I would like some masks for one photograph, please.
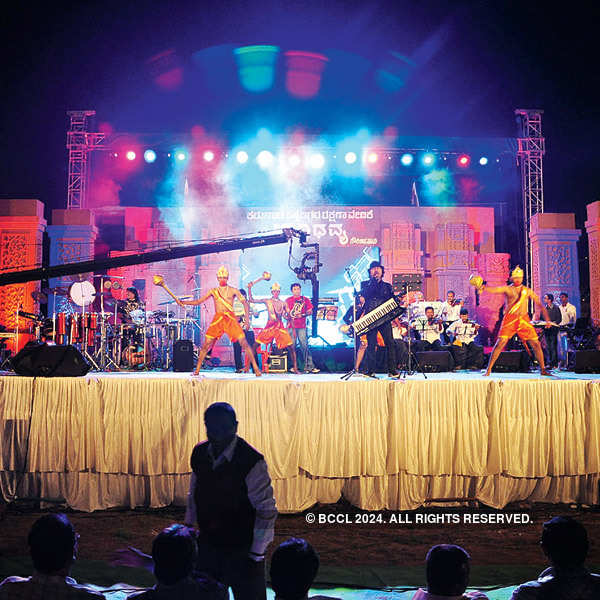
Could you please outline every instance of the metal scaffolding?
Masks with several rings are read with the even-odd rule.
[[[70,119],[70,125],[67,135],[67,148],[69,152],[68,182],[67,191],[67,209],[77,209],[86,208],[88,176],[89,178],[88,164],[89,152],[98,148],[102,148],[105,137],[105,133],[91,133],[87,131],[89,124],[89,118],[95,116],[95,111],[91,110],[82,111],[67,111]]]
[[[543,178],[543,157],[545,153],[545,140],[542,134],[542,118],[543,110],[533,109],[515,109],[519,129],[518,134],[518,151],[517,155],[521,170],[521,186],[523,209],[524,232],[526,253],[525,264],[526,281],[528,285],[532,286],[532,247],[530,237],[530,230],[531,218],[535,214],[544,212]]]

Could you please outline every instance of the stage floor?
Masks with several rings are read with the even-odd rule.
[[[497,373],[488,378],[477,372],[417,374],[402,379],[356,377],[341,381],[342,373],[241,375],[228,368],[218,368],[193,377],[188,373],[148,372],[91,373],[79,378],[27,378],[8,373],[0,377],[0,493],[6,501],[16,497],[40,497],[86,511],[122,506],[134,508],[185,504],[190,477],[189,456],[195,444],[204,439],[203,411],[213,402],[226,401],[234,405],[239,421],[239,433],[266,456],[280,512],[301,512],[316,503],[335,503],[342,496],[359,508],[370,510],[411,510],[423,505],[462,505],[476,501],[499,509],[512,501],[599,503],[600,464],[600,376],[558,371],[550,378],[534,373]]]

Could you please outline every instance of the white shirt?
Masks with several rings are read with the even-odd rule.
[[[446,333],[453,335],[455,339],[465,344],[470,344],[476,338],[477,334],[476,324],[472,322],[463,323],[461,319],[455,321],[447,328]]]
[[[489,600],[487,596],[483,593],[478,591],[466,592],[462,595],[458,596],[443,596],[429,593],[428,591],[419,588],[412,598],[412,600],[464,600],[468,599],[473,600]]]
[[[250,550],[252,554],[263,555],[274,537],[274,526],[277,515],[277,511],[271,481],[266,463],[264,459],[257,462],[247,475],[245,480],[248,491],[248,498],[251,504],[256,511],[253,540]],[[194,495],[197,479],[195,473],[192,473],[190,482],[185,519],[185,523],[191,524],[195,523],[197,515]],[[213,471],[226,460],[231,462],[237,444],[238,436],[236,435],[234,439],[226,449],[215,459],[210,444],[208,450],[208,454],[212,461]]]
[[[450,305],[446,300],[442,305],[441,313],[441,317],[443,321],[452,322],[456,321],[460,319],[460,311],[462,307],[460,302],[455,301],[454,305]]]
[[[562,319],[561,320],[560,325],[570,325],[575,324],[576,318],[576,309],[573,304],[568,303],[563,307],[562,303],[558,305],[561,312]]]
[[[24,578],[16,576],[9,577],[0,583],[0,600],[34,600],[42,597],[46,600],[87,600],[104,598],[103,594],[91,590],[76,582],[73,578],[55,575],[47,575],[35,572],[32,576]]]
[[[440,331],[441,325],[437,323],[430,324],[426,317],[419,317],[413,321],[414,328],[420,335],[421,339],[430,343],[440,340],[441,330]]]

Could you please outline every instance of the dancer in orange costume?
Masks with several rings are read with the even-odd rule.
[[[509,341],[514,335],[518,335],[525,347],[530,343],[541,370],[541,374],[548,376],[552,374],[546,370],[542,350],[537,333],[531,324],[528,312],[528,298],[532,299],[536,305],[540,306],[542,314],[547,322],[546,327],[550,326],[548,313],[535,292],[523,284],[523,271],[518,265],[511,273],[511,284],[506,286],[488,287],[482,284],[480,277],[474,278],[471,281],[479,291],[505,295],[506,312],[502,322],[498,337],[490,358],[485,376],[489,376],[498,357]]]
[[[261,374],[253,354],[246,340],[244,332],[234,312],[233,305],[235,297],[241,302],[245,310],[245,323],[249,323],[248,317],[249,307],[246,300],[239,290],[228,285],[229,272],[225,267],[221,266],[216,273],[219,287],[210,289],[204,296],[195,300],[178,300],[177,303],[181,306],[201,304],[212,297],[214,304],[215,314],[206,332],[205,341],[200,351],[194,375],[198,375],[206,355],[220,337],[226,333],[232,342],[238,341],[250,359],[254,372],[257,377]]]
[[[288,349],[290,355],[291,355],[293,367],[292,371],[297,374],[299,373],[297,366],[297,359],[293,341],[288,331],[283,322],[283,318],[288,316],[285,304],[279,297],[281,289],[279,283],[274,283],[271,287],[271,298],[259,300],[252,297],[252,289],[253,283],[248,283],[248,300],[252,303],[262,303],[266,305],[268,313],[268,321],[265,327],[256,337],[256,343],[268,344],[275,340],[276,346],[280,349]]]

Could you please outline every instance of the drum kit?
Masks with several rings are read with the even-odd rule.
[[[158,310],[147,311],[142,303],[132,310],[125,311],[126,302],[115,298],[110,290],[121,290],[123,277],[117,276],[98,275],[100,281],[99,292],[92,282],[86,280],[74,282],[68,287],[54,287],[31,293],[36,302],[45,302],[49,296],[54,298],[52,315],[47,318],[20,310],[18,316],[32,321],[32,332],[38,342],[51,344],[76,346],[97,371],[132,369],[170,369],[174,343],[181,339],[192,340],[201,330],[199,320],[181,310],[173,310],[174,299],[160,303]]]

